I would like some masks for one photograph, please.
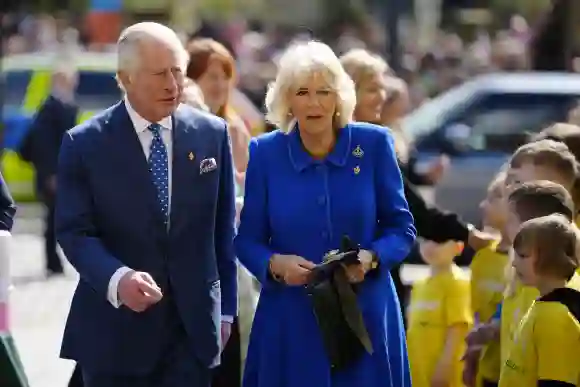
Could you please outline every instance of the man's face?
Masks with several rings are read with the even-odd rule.
[[[138,67],[131,73],[120,73],[128,97],[131,104],[143,117],[152,122],[156,122],[172,114],[180,103],[184,85],[184,75],[179,60],[179,55],[166,44],[155,40],[141,42],[137,51],[140,57]]]

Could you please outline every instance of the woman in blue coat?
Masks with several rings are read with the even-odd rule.
[[[317,41],[292,45],[280,59],[277,77],[266,95],[268,119],[280,129],[252,140],[246,179],[245,201],[236,242],[237,258],[262,282],[262,289],[252,329],[244,377],[244,387],[410,387],[408,364],[400,311],[389,269],[407,256],[415,237],[413,220],[404,197],[401,177],[389,132],[375,125],[350,121],[357,101],[354,85],[329,47]],[[347,268],[347,276],[352,283],[358,283],[358,301],[374,350],[372,354],[365,353],[344,371],[332,372],[311,302],[304,287],[311,269],[330,251],[338,248],[344,234],[361,245],[360,264]]]

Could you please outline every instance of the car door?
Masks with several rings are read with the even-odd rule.
[[[490,93],[478,99],[453,121],[440,129],[439,137],[447,144],[447,148],[454,150],[450,170],[436,187],[434,197],[437,204],[462,215],[465,220],[475,224],[480,224],[479,204],[485,195],[487,185],[517,147],[526,142],[529,134],[539,131],[552,123],[564,120],[567,112],[578,96],[551,94],[532,94],[528,93],[508,94]]]

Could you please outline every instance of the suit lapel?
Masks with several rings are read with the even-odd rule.
[[[182,108],[178,108],[173,116],[173,129],[172,133],[173,137],[172,142],[173,146],[172,173],[172,190],[170,224],[173,232],[185,223],[181,222],[191,216],[187,213],[192,209],[185,208],[195,194],[196,188],[196,181],[199,177],[199,130],[193,121],[193,125],[189,124],[192,119],[191,115],[186,116],[187,112]]]
[[[157,192],[151,177],[146,157],[136,132],[123,102],[117,105],[112,114],[110,124],[110,145],[109,143],[110,156],[118,159],[117,166],[124,171],[132,191],[135,195],[134,199],[137,201],[143,201],[144,206],[151,212],[159,225],[163,226],[163,218],[159,206],[157,196]]]

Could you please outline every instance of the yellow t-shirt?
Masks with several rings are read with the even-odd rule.
[[[518,282],[512,295],[505,296],[503,302],[501,314],[500,342],[501,352],[501,364],[504,364],[507,359],[514,334],[519,325],[522,318],[533,303],[535,299],[539,297],[539,292],[536,288],[525,286],[518,281]]]
[[[489,246],[478,251],[475,255],[470,266],[471,272],[471,305],[474,315],[477,315],[479,322],[489,322],[493,316],[497,308],[498,304],[502,302],[504,292],[506,284],[506,266],[509,262],[509,257],[507,253],[497,251],[498,241]],[[478,379],[484,379],[496,383],[499,379],[501,360],[500,340],[489,343],[483,348],[478,368]]]
[[[580,330],[580,291],[569,288],[560,288],[534,302],[524,317],[515,335],[508,358],[502,366],[499,387],[536,387],[539,380],[549,380],[565,382],[575,386],[580,386]]]
[[[431,378],[444,347],[448,328],[454,325],[464,323],[470,325],[472,321],[470,303],[470,286],[468,277],[455,265],[451,271],[435,274],[424,280],[418,282],[413,286],[410,303],[408,309],[409,319],[407,340],[412,382],[414,387],[431,387]],[[461,360],[465,347],[458,349],[456,356],[456,364],[453,370],[452,384],[448,387],[462,387],[462,364]]]

